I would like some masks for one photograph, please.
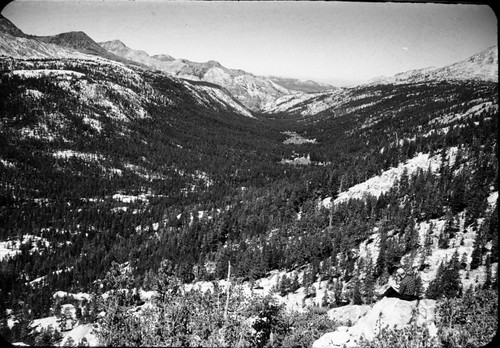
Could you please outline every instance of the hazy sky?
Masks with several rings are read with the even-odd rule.
[[[459,61],[497,43],[497,19],[492,9],[485,5],[415,3],[392,3],[285,1],[214,2],[202,1],[134,1],[100,0],[90,1],[22,0],[12,2],[2,10],[2,14],[27,34],[40,35],[52,35],[69,31],[83,31],[97,42],[119,39],[131,48],[144,50],[150,55],[164,53],[174,57],[198,61],[216,60],[228,68],[239,68],[258,75],[272,75],[308,79],[340,85],[347,81],[358,82],[382,75],[390,75],[407,70],[432,66],[439,67]]]

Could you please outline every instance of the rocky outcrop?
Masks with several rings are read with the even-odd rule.
[[[405,301],[395,298],[383,298],[372,307],[366,314],[359,318],[353,326],[340,326],[336,331],[328,333],[324,335],[313,343],[313,348],[328,347],[328,348],[343,347],[356,347],[362,338],[369,341],[373,340],[382,329],[387,327],[395,330],[399,330],[407,327],[412,320],[418,325],[429,329],[429,333],[432,338],[437,335],[437,329],[434,320],[436,301],[427,299],[419,301]],[[346,314],[343,319],[347,319],[347,313],[352,313],[353,319],[359,314],[360,308],[353,308],[355,306],[346,306],[351,308],[347,308],[342,311],[338,311],[339,316],[342,313]]]
[[[280,85],[275,83],[267,77],[257,76],[238,69],[232,69],[226,68],[216,61],[211,60],[207,62],[193,62],[186,59],[176,59],[167,55],[162,55],[150,56],[144,51],[131,49],[119,40],[98,43],[101,47],[110,53],[148,66],[179,78],[195,81],[202,81],[212,83],[222,87],[226,90],[237,100],[247,108],[254,111],[260,111],[264,105],[275,101],[275,99],[289,94],[302,94],[302,92],[289,90]]]
[[[344,306],[330,309],[327,313],[330,319],[335,321],[340,324],[350,326],[355,323],[368,312],[372,307],[368,305],[348,305]]]
[[[64,347],[73,345],[94,347],[99,346],[99,342],[95,330],[98,326],[94,324],[85,324],[76,326],[66,333],[65,334],[62,340],[59,344],[60,347]]]

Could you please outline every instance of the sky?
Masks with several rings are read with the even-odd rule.
[[[258,75],[297,78],[329,83],[339,86],[360,83],[379,76],[390,76],[400,72],[433,66],[440,67],[457,62],[496,44],[498,40],[497,19],[493,10],[488,5],[390,2],[256,1],[200,1],[102,0],[81,1],[45,0],[18,0],[8,4],[1,13],[28,35],[53,35],[70,31],[83,31],[97,42],[119,39],[132,49],[144,50],[150,55],[165,54],[198,62],[216,60],[227,68],[240,69]]]

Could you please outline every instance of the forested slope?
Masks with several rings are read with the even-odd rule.
[[[376,300],[372,289],[385,281],[389,273],[410,255],[424,269],[433,249],[448,250],[463,242],[467,250],[463,272],[489,268],[491,286],[492,265],[498,262],[496,203],[498,188],[498,83],[485,81],[436,81],[417,83],[361,86],[332,92],[327,98],[337,98],[334,106],[310,116],[295,114],[250,114],[217,86],[170,78],[162,73],[110,61],[78,58],[52,59],[23,59],[3,56],[0,61],[0,178],[1,302],[17,322],[8,333],[13,340],[26,339],[29,320],[53,315],[55,291],[99,295],[126,285],[129,289],[158,290],[159,285],[217,280],[226,278],[230,262],[233,282],[252,282],[268,276],[271,271],[301,272],[300,284],[283,282],[277,285],[283,295],[294,292],[298,286],[310,287],[318,280],[328,281],[334,296],[326,304],[371,303]],[[425,297],[432,298],[459,296],[459,289],[441,286],[459,266],[455,259],[443,261],[442,269],[424,282]],[[367,186],[368,179],[387,176],[389,171],[424,157],[429,160],[413,170],[402,170],[384,190],[364,190],[358,197],[348,194],[356,184]],[[86,321],[95,322],[103,303],[93,302],[94,310],[87,308]],[[375,241],[377,246],[374,255],[360,254],[360,247]],[[316,141],[286,142],[289,131]],[[430,238],[421,240],[421,226],[435,224],[444,228],[429,228]],[[127,278],[113,279],[126,264]],[[296,162],[286,160],[307,155],[310,161]]]

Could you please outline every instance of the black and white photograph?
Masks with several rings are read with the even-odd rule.
[[[474,348],[494,345],[498,329],[498,105],[498,22],[494,7],[487,2],[406,1],[12,0],[0,10],[0,337],[9,346],[77,347],[398,348]]]

